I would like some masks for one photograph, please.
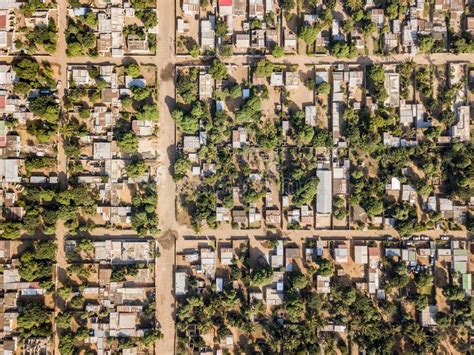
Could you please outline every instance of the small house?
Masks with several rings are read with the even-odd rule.
[[[297,89],[300,85],[300,81],[299,74],[296,70],[295,72],[291,71],[286,71],[285,74],[285,87],[288,89]]]
[[[368,249],[367,245],[354,245],[354,259],[355,263],[360,264],[367,264],[368,262]]]

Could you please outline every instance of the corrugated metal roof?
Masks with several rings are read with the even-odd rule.
[[[317,189],[317,200],[316,209],[317,213],[322,214],[328,214],[332,213],[332,174],[330,170],[317,170],[317,176],[319,179],[319,183]]]

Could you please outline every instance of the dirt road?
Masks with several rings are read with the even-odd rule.
[[[158,196],[158,214],[160,230],[166,233],[159,238],[160,255],[156,261],[156,294],[157,308],[156,317],[163,335],[163,340],[156,342],[155,354],[173,354],[175,350],[175,322],[174,313],[175,309],[174,284],[175,254],[175,238],[178,237],[175,232],[170,232],[176,230],[175,201],[175,185],[171,175],[171,167],[176,155],[175,124],[170,112],[174,104],[175,90],[174,74],[175,54],[174,46],[175,26],[175,1],[157,0],[157,6],[159,25],[157,55],[155,61],[158,69],[159,87],[158,103],[159,107],[159,164],[157,172]]]

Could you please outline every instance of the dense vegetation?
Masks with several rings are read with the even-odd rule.
[[[198,288],[200,277],[190,276],[187,281],[189,288],[188,294],[180,300],[177,313],[178,349],[183,352],[187,350],[205,347],[204,335],[212,334],[214,343],[219,343],[228,335],[237,332],[243,340],[233,346],[239,351],[249,353],[263,353],[270,354],[289,353],[294,354],[306,352],[314,353],[339,351],[344,354],[349,353],[351,343],[370,353],[390,353],[401,347],[403,351],[426,352],[435,352],[440,342],[441,333],[437,329],[421,328],[416,320],[395,301],[387,300],[377,300],[357,291],[355,287],[347,285],[334,276],[335,272],[334,266],[326,259],[318,258],[315,263],[307,264],[304,273],[297,270],[285,274],[285,297],[282,305],[273,306],[271,312],[261,300],[249,298],[249,292],[256,292],[258,288],[270,284],[274,273],[271,268],[260,265],[251,266],[247,247],[241,247],[238,256],[230,267],[230,278],[224,280],[224,292],[216,292],[212,287]],[[410,280],[404,264],[393,264],[399,274],[390,274],[387,270],[386,279],[394,287],[404,288]],[[316,292],[316,275],[332,276],[330,292],[327,296]],[[346,327],[348,339],[322,330],[328,323]],[[433,280],[421,273],[412,280],[419,289],[427,286]],[[456,292],[449,289],[445,292],[455,299]],[[397,281],[397,275],[403,275],[406,281]],[[189,335],[188,330],[197,328],[195,335]],[[237,283],[238,288],[233,288],[232,283]]]
[[[25,207],[25,213],[22,222],[1,222],[0,227],[4,232],[3,236],[10,239],[19,238],[22,232],[33,234],[40,229],[44,234],[51,235],[55,233],[57,220],[62,220],[64,224],[71,232],[75,232],[80,226],[79,214],[94,214],[96,209],[96,196],[85,187],[73,186],[70,189],[59,192],[52,188],[30,187],[25,189],[22,194],[19,201],[19,205]]]
[[[76,21],[70,18],[68,20],[68,26],[66,32],[66,41],[68,45],[67,51],[67,55],[71,57],[86,55],[93,57],[98,55],[96,44],[96,37],[94,31],[97,24],[96,15],[91,10],[84,16],[78,17]]]
[[[44,143],[48,142],[58,129],[59,112],[60,110],[57,98],[52,94],[51,89],[57,85],[52,76],[52,69],[48,66],[40,66],[36,61],[30,58],[25,58],[14,63],[13,67],[16,73],[18,79],[15,83],[13,89],[16,94],[23,95],[30,95],[33,89],[37,92],[30,98],[28,107],[39,119],[27,121],[27,126],[28,132],[37,138],[40,143]]]
[[[469,190],[467,182],[472,176],[470,168],[472,161],[466,157],[472,154],[472,145],[458,142],[440,147],[435,145],[443,127],[435,126],[423,129],[423,139],[418,138],[418,145],[410,147],[392,147],[384,145],[381,140],[382,133],[387,132],[399,137],[415,138],[415,131],[411,128],[402,128],[398,122],[399,118],[396,111],[381,104],[387,97],[384,85],[385,74],[382,65],[373,65],[368,69],[369,88],[379,104],[374,112],[364,108],[359,111],[346,107],[344,117],[346,122],[345,133],[350,142],[350,150],[354,158],[351,176],[351,195],[350,202],[352,206],[359,205],[371,216],[385,215],[395,218],[395,227],[402,236],[410,236],[412,233],[434,228],[435,223],[445,229],[459,228],[451,222],[443,220],[439,213],[424,213],[422,219],[415,207],[404,203],[399,203],[385,197],[384,187],[392,177],[398,177],[403,184],[409,184],[415,187],[418,194],[424,198],[430,196],[434,190],[433,181],[440,180],[444,195],[456,201],[465,202],[469,199]],[[428,66],[416,66],[412,63],[408,62],[400,65],[401,83],[401,96],[407,98],[412,79],[416,79],[416,85],[427,108],[427,115],[447,127],[454,123],[453,104],[461,85],[450,86],[438,77],[440,85],[437,101],[434,97],[433,82],[436,68]],[[403,175],[403,169],[415,167],[422,173]],[[367,174],[368,169],[376,168],[376,173]],[[374,163],[374,167],[367,166],[367,161]]]
[[[38,337],[47,337],[52,335],[52,311],[48,310],[44,304],[38,303],[28,303],[24,305],[18,317],[17,324],[21,339],[24,339]]]
[[[157,226],[158,218],[156,214],[157,199],[156,186],[153,182],[149,183],[139,187],[139,191],[133,196],[132,201],[133,208],[132,223],[132,227],[136,230],[139,235],[154,234],[158,232]]]
[[[21,49],[25,51],[29,54],[33,54],[37,53],[40,48],[38,46],[42,47],[46,52],[50,54],[54,54],[57,44],[57,27],[54,21],[50,18],[48,25],[38,25],[34,27],[34,29],[29,31],[25,30],[25,34],[26,42],[22,42],[20,39],[15,42],[16,49]]]

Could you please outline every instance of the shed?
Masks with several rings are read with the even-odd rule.
[[[186,152],[196,152],[200,147],[200,143],[199,136],[185,136],[183,139],[183,150]]]
[[[186,279],[186,272],[184,271],[177,271],[175,275],[175,292],[176,296],[181,296],[186,294],[187,292]]]
[[[322,169],[317,168],[317,177],[319,178],[319,182],[317,187],[317,191],[316,212],[319,214],[332,214],[332,173],[330,170]]]
[[[295,72],[290,71],[286,71],[285,74],[285,85],[287,89],[297,89],[300,85],[300,81],[299,74],[296,70]]]
[[[430,305],[421,311],[420,318],[421,325],[424,327],[428,327],[435,326],[437,325],[436,321],[436,317],[438,312],[437,306],[435,305]]]
[[[360,264],[367,264],[368,262],[368,249],[367,245],[355,245],[354,248],[354,259],[355,263]]]
[[[314,126],[312,127],[316,126],[316,106],[312,105],[309,105],[305,107],[305,124],[307,125]]]
[[[464,273],[466,274],[462,274],[462,286],[465,291],[471,291],[472,289],[472,274],[470,273]]]
[[[283,76],[283,72],[272,72],[270,79],[270,85],[273,87],[283,86],[284,84]]]

